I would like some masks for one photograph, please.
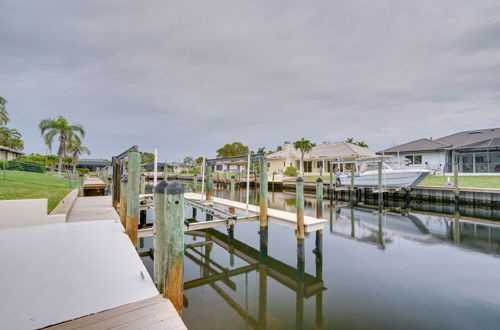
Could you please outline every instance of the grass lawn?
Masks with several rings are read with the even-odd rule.
[[[496,188],[500,189],[500,176],[459,176],[459,187],[489,188]],[[434,176],[430,175],[419,185],[430,186],[444,186],[447,181],[447,176]],[[453,182],[453,176],[449,179]]]
[[[48,212],[50,213],[65,196],[72,190],[69,186],[68,179],[52,177],[45,174],[17,171],[6,171],[6,180],[4,180],[3,171],[0,171],[0,200],[21,199],[25,199],[48,198]],[[74,182],[76,187],[77,183],[78,182]]]

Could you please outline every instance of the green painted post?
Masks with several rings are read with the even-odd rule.
[[[78,196],[80,197],[84,197],[84,186],[85,176],[82,174],[80,174],[79,177],[79,191]]]
[[[259,217],[261,230],[267,230],[268,224],[268,188],[267,165],[267,160],[263,157],[259,159],[259,172],[260,176],[259,185],[260,210],[260,215]]]
[[[296,233],[297,239],[297,259],[299,263],[305,261],[304,244],[305,229],[304,220],[304,179],[301,177],[297,177],[296,182],[296,203],[297,225],[297,229]]]
[[[165,232],[160,236],[165,238],[163,247],[166,258],[163,259],[165,272],[164,277],[160,277],[163,281],[164,285],[163,290],[163,296],[171,300],[178,313],[182,315],[183,299],[183,267],[184,245],[184,189],[176,180],[168,184],[166,188],[165,201],[165,222],[162,230]]]
[[[124,228],[126,228],[127,208],[127,203],[128,199],[127,197],[128,189],[127,185],[128,181],[127,175],[123,175],[120,181],[120,196],[119,200],[120,210],[120,219],[122,224]]]
[[[380,161],[377,163],[378,167],[378,200],[379,208],[381,208],[383,204],[383,200],[382,181],[382,161]]]
[[[213,186],[212,169],[212,165],[210,164],[206,164],[205,174],[206,178],[205,177],[206,187],[206,200],[211,200],[212,196]]]
[[[137,244],[137,240],[138,220],[140,214],[139,203],[140,175],[140,152],[133,151],[128,153],[128,184],[127,182],[128,191],[126,227],[126,232],[130,238],[134,246],[138,245]]]
[[[165,194],[167,186],[166,182],[162,180],[154,188],[153,200],[154,204],[153,213],[154,211],[153,221],[154,229],[156,233],[153,243],[154,247],[154,275],[153,273],[154,282],[158,290],[162,293],[164,288],[165,262],[163,261],[166,257],[167,250],[165,246],[167,243],[166,228],[166,205]]]

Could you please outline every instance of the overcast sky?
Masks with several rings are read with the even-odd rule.
[[[143,152],[159,147],[161,158],[177,160],[186,156],[214,156],[217,148],[228,142],[240,141],[254,149],[263,146],[272,149],[286,141],[304,137],[315,142],[343,140],[351,136],[377,150],[422,137],[440,137],[457,131],[500,126],[500,1],[458,0],[330,1],[213,1],[42,1],[2,0],[0,4],[0,95],[7,98],[12,126],[24,135],[26,152],[47,153],[37,128],[40,119],[62,115],[71,122],[83,124],[87,131],[84,144],[92,150],[91,158],[109,157],[136,143]]]

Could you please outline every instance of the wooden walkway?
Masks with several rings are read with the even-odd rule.
[[[115,209],[111,206],[112,204],[111,196],[101,196],[97,197],[82,197],[78,198],[72,208],[67,217],[67,222],[85,221],[102,220],[119,220],[120,218]]]
[[[52,326],[46,329],[57,330],[84,329],[102,330],[111,328],[116,329],[187,329],[179,317],[172,304],[169,299],[164,299],[160,294],[158,296],[122,306],[67,322]]]
[[[86,178],[84,182],[84,189],[102,189],[106,187],[106,185],[101,179],[92,177],[88,177],[90,178]]]

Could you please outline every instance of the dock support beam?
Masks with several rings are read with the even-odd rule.
[[[296,234],[297,238],[297,262],[305,262],[304,241],[305,232],[304,217],[304,181],[302,177],[298,177],[296,180],[296,203],[297,225],[297,230]]]
[[[211,200],[212,196],[213,185],[212,170],[212,164],[208,163],[206,165],[205,173],[206,179],[205,177],[206,185],[206,200]]]
[[[260,212],[260,217],[259,215],[261,229],[267,229],[268,225],[268,188],[267,165],[267,160],[264,158],[259,158],[259,172],[260,176],[259,185]]]
[[[119,200],[120,210],[120,219],[122,224],[125,229],[126,227],[127,207],[127,200],[128,202],[127,193],[128,191],[127,186],[128,180],[126,175],[123,175],[120,180],[120,190],[119,188],[120,196]]]
[[[128,191],[126,227],[126,232],[135,247],[137,244],[137,232],[138,228],[139,208],[139,197],[140,175],[140,153],[136,151],[131,151],[128,155]]]
[[[170,299],[179,314],[182,315],[183,297],[183,267],[184,245],[184,189],[178,182],[174,181],[167,184],[164,182],[160,183],[155,189],[154,225],[156,230],[156,238],[154,241],[154,269],[155,283],[159,291],[162,292],[164,297]]]

